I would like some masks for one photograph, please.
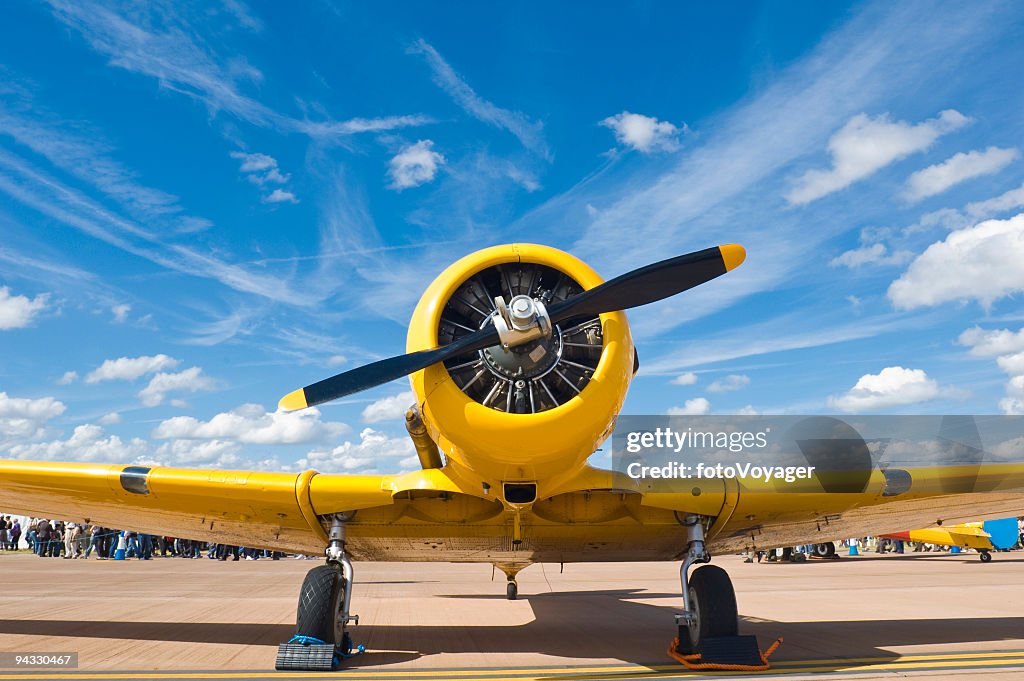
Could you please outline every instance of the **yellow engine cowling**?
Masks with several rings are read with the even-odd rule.
[[[633,373],[634,351],[626,316],[621,312],[605,313],[591,323],[591,333],[600,335],[592,372],[580,374],[588,380],[561,404],[532,413],[512,413],[500,404],[485,405],[465,392],[443,363],[436,364],[411,375],[411,383],[427,429],[451,465],[472,472],[473,476],[493,484],[554,478],[578,469],[611,432]],[[409,326],[407,350],[411,352],[439,346],[442,317],[454,294],[491,272],[523,266],[537,269],[550,268],[585,291],[604,281],[587,265],[575,257],[554,248],[530,244],[494,246],[471,254],[452,264],[433,281],[419,301]],[[511,405],[512,379],[508,380],[508,400]],[[491,348],[493,355],[500,355],[501,348]]]

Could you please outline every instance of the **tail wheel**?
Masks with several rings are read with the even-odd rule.
[[[738,612],[735,594],[731,581],[726,571],[714,565],[705,565],[695,569],[689,579],[690,608],[694,615],[694,620],[688,627],[689,648],[693,651],[699,651],[701,642],[706,638],[732,636],[738,635]]]
[[[986,563],[992,561],[992,556],[988,550],[981,551],[979,556],[981,561]]]
[[[517,595],[518,591],[516,582],[510,581],[507,584],[507,600],[517,600]]]
[[[307,573],[300,592],[296,623],[296,634],[315,638],[342,648],[347,634],[341,621],[345,590],[347,585],[339,567],[332,565],[322,565],[314,568]]]

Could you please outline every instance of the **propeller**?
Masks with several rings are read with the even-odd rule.
[[[551,326],[579,317],[591,317],[604,313],[634,308],[670,297],[722,275],[740,265],[745,260],[745,250],[741,245],[730,244],[710,248],[668,259],[636,269],[563,301],[550,304],[547,308]],[[419,351],[385,359],[347,371],[291,392],[280,400],[279,407],[287,412],[324,403],[380,385],[456,356],[484,349],[502,343],[498,331],[492,324],[438,348]]]

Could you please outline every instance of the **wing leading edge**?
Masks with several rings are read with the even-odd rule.
[[[310,471],[299,473],[255,472],[116,465],[0,460],[0,506],[5,512],[78,520],[118,529],[132,529],[149,533],[293,552],[320,553],[328,540],[317,517],[318,505],[322,513],[392,504],[389,476],[361,475],[325,475]],[[319,496],[313,488],[330,489],[330,499]]]

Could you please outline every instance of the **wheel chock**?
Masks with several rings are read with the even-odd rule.
[[[694,654],[684,654],[680,652],[680,638],[674,639],[668,650],[668,655],[690,669],[700,670],[747,671],[764,671],[770,668],[768,660],[782,642],[782,638],[777,639],[764,653],[759,648],[756,637],[752,635],[738,635],[736,636],[712,637],[706,638],[701,642],[699,651]]]
[[[333,671],[336,661],[335,648],[332,644],[320,643],[285,643],[279,645],[278,651],[275,663],[275,669],[279,671]]]
[[[350,640],[346,634],[345,643],[348,650],[343,650],[314,637],[297,635],[286,643],[279,645],[278,652],[275,663],[275,669],[281,671],[332,671],[340,666],[341,662],[354,656],[365,652],[365,646],[361,644],[353,648]]]

